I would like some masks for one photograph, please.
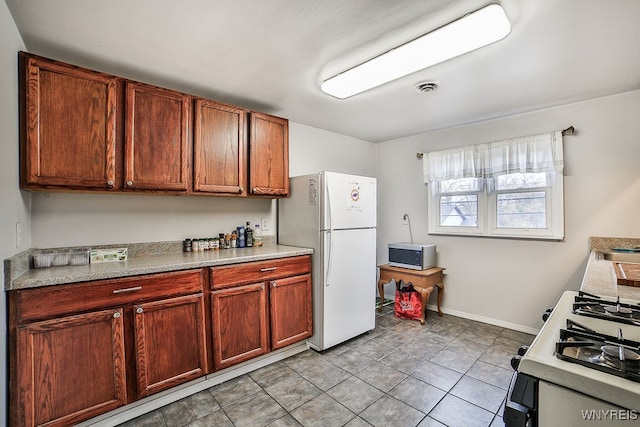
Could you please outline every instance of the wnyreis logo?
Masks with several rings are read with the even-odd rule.
[[[637,410],[628,410],[624,409],[614,410],[601,410],[581,410],[583,420],[588,421],[616,421],[614,420],[623,421],[635,421],[640,419]]]

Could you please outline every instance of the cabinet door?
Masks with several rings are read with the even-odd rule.
[[[264,282],[221,290],[212,292],[212,319],[213,339],[214,369],[219,370],[268,352],[266,289]]]
[[[286,278],[270,282],[270,311],[271,333],[271,349],[277,349],[305,339],[312,335],[312,301],[311,278],[310,274]]]
[[[191,150],[189,134],[190,97],[185,94],[139,83],[127,82],[126,87],[125,155],[124,173],[126,189],[185,191],[189,188],[190,180]]]
[[[70,425],[127,404],[125,368],[125,355],[123,331],[123,313],[121,309],[100,311],[27,324],[17,328],[17,352],[18,386],[20,403],[17,414],[11,415],[15,425],[34,426],[62,426]]]
[[[243,109],[200,99],[195,101],[194,150],[194,191],[199,192],[246,195],[246,162],[245,113]]]
[[[21,120],[23,129],[21,133],[22,151],[21,181],[24,188],[37,188],[41,186],[56,186],[109,189],[114,187],[116,178],[116,98],[117,78],[85,69],[21,54],[20,59],[22,71],[21,94],[22,111]]]
[[[250,169],[249,173],[250,187],[250,193],[254,195],[279,196],[289,196],[288,145],[288,120],[260,113],[251,113],[251,124],[249,148],[250,158]]]
[[[204,312],[203,293],[141,304],[134,306],[136,356],[136,363],[138,382],[138,397],[143,397],[204,375],[207,371],[206,333],[204,322]]]

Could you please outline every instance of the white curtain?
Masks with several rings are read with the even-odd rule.
[[[492,142],[427,153],[423,154],[423,170],[425,183],[463,178],[488,178],[503,174],[514,173],[563,172],[563,147],[561,131],[547,133]]]

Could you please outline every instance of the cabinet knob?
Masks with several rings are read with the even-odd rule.
[[[126,182],[127,186],[133,186],[133,181],[130,180]]]
[[[239,187],[238,193],[242,193],[244,190],[244,188],[243,187]]]
[[[120,318],[121,314],[120,312],[115,312],[113,315],[113,317],[117,319],[118,318]]]
[[[112,180],[108,180],[107,182],[107,186],[110,188],[112,188],[114,185],[114,181]]]
[[[278,282],[274,281],[272,282],[271,283],[272,287],[275,288],[277,287],[277,283]]]
[[[143,313],[143,309],[142,307],[138,307],[136,310],[136,313],[139,314]]]
[[[255,194],[257,191],[257,187],[256,189],[255,187],[251,189],[251,193]]]

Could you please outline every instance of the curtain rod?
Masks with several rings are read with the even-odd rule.
[[[574,135],[576,132],[574,126],[569,126],[569,127],[565,129],[561,132],[563,136],[568,135]],[[416,152],[416,156],[418,159],[422,159],[424,153],[422,153],[418,152],[417,154]]]

